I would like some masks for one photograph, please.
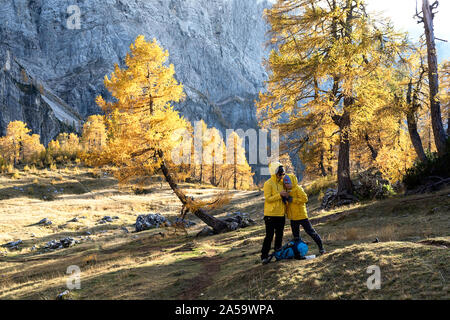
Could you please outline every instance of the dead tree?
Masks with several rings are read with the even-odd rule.
[[[416,11],[416,16],[419,20],[418,23],[423,23],[424,25],[427,46],[428,66],[429,87],[430,93],[430,102],[431,120],[435,143],[439,155],[443,155],[445,153],[446,145],[446,134],[443,125],[439,97],[439,86],[438,67],[433,22],[435,12],[433,12],[438,6],[440,2],[436,1],[431,5],[429,4],[429,0],[423,0],[422,12],[420,13]]]

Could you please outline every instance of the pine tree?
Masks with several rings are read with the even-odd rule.
[[[83,149],[87,152],[100,152],[106,145],[106,139],[107,137],[105,121],[104,117],[101,115],[91,115],[86,121],[83,126],[82,131],[81,142]]]
[[[226,162],[227,166],[226,170],[231,173],[231,179],[234,190],[238,189],[238,184],[240,189],[248,189],[252,184],[252,177],[254,173],[251,172],[251,168],[248,163],[246,157],[245,153],[245,149],[243,145],[243,140],[236,132],[232,132],[227,138]]]
[[[210,168],[209,180],[212,185],[217,186],[218,184],[218,173],[224,164],[225,150],[225,144],[222,136],[219,130],[213,127],[206,130],[205,139],[207,143],[203,151],[205,164]]]
[[[444,130],[441,113],[441,107],[439,99],[439,78],[437,56],[436,51],[433,21],[435,13],[432,11],[438,7],[439,2],[435,1],[431,6],[428,0],[423,0],[422,11],[423,16],[421,18],[418,12],[419,22],[423,22],[424,26],[427,46],[427,52],[428,72],[429,88],[430,110],[433,133],[436,147],[439,155],[443,155],[446,150],[446,134]]]
[[[441,105],[444,116],[447,115],[447,136],[450,137],[450,61],[445,61],[441,64],[440,71],[440,82],[441,86],[440,97]]]
[[[45,148],[40,142],[40,136],[37,134],[30,135],[31,130],[27,128],[26,122],[18,121],[13,121],[8,124],[5,137],[0,137],[0,150],[3,159],[15,166],[19,164],[29,164],[38,162],[39,155]]]
[[[372,122],[376,110],[382,106],[387,97],[392,94],[385,85],[387,77],[383,74],[391,64],[402,43],[402,35],[395,33],[389,21],[380,18],[374,19],[366,13],[364,1],[350,0],[313,1],[303,0],[280,0],[270,10],[266,10],[266,17],[270,25],[271,45],[276,46],[266,64],[269,71],[269,79],[267,83],[267,92],[261,93],[258,103],[258,113],[264,125],[277,125],[283,115],[289,115],[288,125],[280,126],[281,134],[285,128],[290,131],[303,130],[304,140],[308,140],[326,127],[323,137],[328,140],[338,136],[338,195],[343,198],[352,194],[353,188],[350,176],[350,144],[361,131],[362,127],[366,126]],[[325,140],[325,147],[330,144]]]
[[[166,65],[169,54],[160,47],[155,39],[148,43],[142,35],[137,37],[125,59],[126,67],[120,68],[117,64],[114,71],[109,77],[105,76],[105,86],[116,100],[112,102],[106,102],[100,95],[96,101],[106,115],[106,124],[108,135],[107,144],[96,164],[113,163],[117,168],[115,175],[122,184],[134,180],[141,181],[153,175],[160,169],[163,173],[166,180],[183,205],[183,212],[188,209],[210,226],[217,232],[228,230],[228,226],[224,221],[217,219],[210,215],[201,207],[205,204],[192,201],[178,186],[175,179],[170,173],[167,164],[171,152],[177,145],[179,141],[173,139],[180,129],[186,129],[188,125],[186,120],[175,111],[171,103],[181,101],[185,96],[183,92],[183,86],[174,78],[175,72],[173,65]]]

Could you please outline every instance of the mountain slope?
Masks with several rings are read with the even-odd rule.
[[[144,1],[126,0],[88,1],[78,3],[80,15],[80,29],[71,29],[70,23],[76,17],[69,7],[74,2],[67,0],[40,0],[26,1],[6,0],[0,8],[0,80],[2,84],[0,95],[0,134],[4,133],[6,123],[12,118],[20,119],[23,102],[8,98],[15,89],[13,84],[1,78],[13,77],[16,81],[20,81],[20,76],[6,66],[13,60],[19,61],[24,71],[47,91],[51,91],[66,105],[73,109],[68,113],[79,114],[83,117],[100,112],[94,101],[97,94],[107,95],[103,85],[103,77],[112,71],[115,63],[122,63],[130,45],[137,35],[143,34],[149,39],[156,38],[170,54],[170,63],[174,63],[177,77],[185,86],[187,100],[176,107],[191,121],[203,119],[211,126],[215,126],[222,130],[226,128],[257,128],[254,101],[266,78],[266,73],[261,63],[267,52],[264,48],[266,26],[262,17],[263,9],[269,5],[267,1],[213,0],[198,0]],[[52,117],[44,118],[37,123],[29,123],[34,131],[44,136],[45,143],[55,132],[48,126],[58,127]],[[31,103],[32,108],[46,112],[36,103]],[[59,112],[54,110],[56,117],[65,118]],[[24,100],[35,96],[25,94]]]

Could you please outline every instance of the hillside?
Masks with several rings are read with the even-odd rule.
[[[229,233],[205,237],[195,237],[205,225],[193,216],[188,217],[197,225],[186,229],[187,233],[173,228],[161,228],[135,233],[126,233],[122,227],[134,232],[133,225],[138,215],[158,212],[174,221],[181,207],[165,183],[155,182],[145,188],[147,194],[137,195],[128,190],[118,189],[116,181],[104,173],[69,168],[64,170],[28,172],[0,178],[0,244],[18,240],[24,240],[17,251],[0,248],[0,299],[53,299],[66,289],[67,267],[74,264],[81,268],[81,289],[70,291],[70,299],[336,299],[449,299],[450,257],[450,189],[432,193],[363,203],[328,212],[315,212],[309,216],[324,241],[328,254],[311,260],[273,262],[264,266],[260,264],[259,253],[265,232],[262,219],[263,197],[260,191],[236,191],[231,203],[214,214],[219,217],[235,212],[246,212],[256,221],[256,225]],[[39,248],[49,241],[69,236],[81,242],[69,248],[46,252]],[[381,290],[368,290],[366,268],[377,264],[381,271]],[[220,190],[206,186],[181,184],[188,194],[198,198],[211,196]],[[310,245],[310,254],[317,254],[317,248],[302,230],[302,235]],[[34,225],[44,218],[52,220],[51,226]],[[97,223],[105,216],[115,217],[112,223]],[[313,198],[307,207],[310,211],[317,206],[318,200]],[[290,228],[286,224],[285,241],[291,236]],[[78,222],[67,222],[76,217]],[[379,243],[372,243],[376,237]]]

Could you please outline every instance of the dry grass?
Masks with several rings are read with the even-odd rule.
[[[72,299],[369,299],[449,299],[449,252],[442,245],[450,242],[449,189],[433,194],[363,203],[330,212],[321,212],[310,216],[321,217],[343,212],[338,218],[315,226],[330,253],[317,259],[302,261],[284,261],[261,266],[259,262],[259,252],[264,233],[262,218],[263,198],[261,192],[232,191],[233,197],[229,204],[214,213],[219,217],[229,212],[248,212],[258,225],[252,227],[206,238],[196,238],[195,234],[205,225],[192,216],[188,218],[200,223],[185,234],[165,229],[156,229],[136,234],[127,234],[119,229],[124,226],[131,230],[138,214],[151,212],[159,212],[174,219],[181,207],[168,187],[157,182],[145,187],[152,192],[144,195],[136,195],[128,190],[119,190],[115,180],[102,174],[100,178],[94,178],[91,172],[78,168],[71,170],[26,172],[18,181],[0,176],[0,244],[19,239],[24,241],[21,251],[10,251],[0,247],[0,290],[0,299],[53,299],[66,288],[67,266],[78,265],[82,271],[82,288],[71,292]],[[50,240],[70,236],[80,238],[87,231],[92,232],[91,239],[71,248],[39,254],[31,249],[35,245],[40,246]],[[382,290],[369,291],[365,285],[367,277],[366,268],[372,264],[379,265],[382,271]],[[199,199],[211,198],[221,190],[215,188],[207,189],[182,184],[189,194]],[[106,215],[120,217],[112,223],[99,225],[97,221]],[[50,227],[33,225],[45,217],[54,222]],[[302,235],[310,244],[310,254],[318,254],[315,245],[302,230]],[[316,198],[312,197],[308,209],[317,205]],[[285,238],[290,238],[290,227],[286,224]],[[68,223],[73,217],[78,217],[80,222]],[[380,243],[372,243],[376,237]]]

